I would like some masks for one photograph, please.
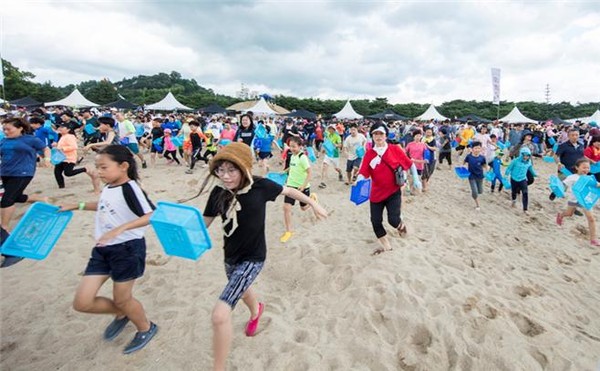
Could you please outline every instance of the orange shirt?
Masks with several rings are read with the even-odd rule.
[[[72,134],[66,134],[61,136],[61,137],[57,144],[56,148],[62,151],[66,157],[64,162],[73,163],[77,163],[77,154],[78,144],[76,136]]]

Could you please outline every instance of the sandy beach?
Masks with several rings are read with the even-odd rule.
[[[255,285],[260,299],[267,305],[255,338],[244,336],[244,325],[250,315],[242,304],[234,312],[234,339],[228,367],[232,370],[596,370],[600,362],[600,249],[589,247],[585,217],[568,218],[562,228],[555,225],[555,213],[566,206],[565,200],[548,201],[547,179],[556,166],[535,160],[540,176],[530,188],[530,216],[524,216],[519,206],[511,210],[508,192],[490,194],[488,182],[481,200],[482,210],[475,212],[467,181],[458,179],[447,167],[434,173],[428,193],[403,198],[403,217],[409,232],[403,239],[391,233],[394,250],[377,256],[369,255],[378,245],[370,224],[368,203],[355,207],[349,200],[349,189],[331,174],[325,190],[312,186],[331,216],[318,223],[312,215],[294,207],[295,235],[285,245],[278,241],[283,231],[283,197],[268,206],[267,228],[268,256],[266,265]],[[42,261],[28,260],[1,272],[1,370],[208,370],[212,364],[210,313],[225,283],[220,221],[210,228],[214,248],[197,261],[166,257],[151,228],[147,232],[148,251],[146,274],[136,285],[134,293],[143,304],[150,319],[159,325],[159,333],[145,349],[126,357],[120,353],[136,332],[131,323],[113,343],[102,341],[102,333],[111,317],[76,313],[70,304],[93,245],[94,212],[78,212],[50,256]],[[194,194],[207,169],[198,169],[194,175],[184,175],[185,168],[162,165],[142,171],[143,186],[153,201],[174,200]],[[67,189],[58,190],[50,169],[40,169],[27,191],[47,195],[60,202],[95,201],[87,176],[67,178]],[[202,209],[207,195],[189,203]],[[106,284],[101,293],[110,295],[112,286]],[[16,215],[22,215],[27,208],[20,206]]]

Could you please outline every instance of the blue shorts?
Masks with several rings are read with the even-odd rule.
[[[136,279],[144,275],[145,267],[146,249],[145,238],[126,241],[119,244],[98,247],[94,247],[89,261],[84,273],[85,276],[92,275],[109,275],[114,282],[124,282]]]
[[[251,285],[257,277],[264,265],[264,262],[257,262],[246,261],[233,265],[225,263],[225,269],[227,277],[229,281],[219,298],[222,301],[228,304],[233,309],[246,291]]]
[[[258,155],[259,158],[262,159],[267,159],[272,157],[272,153],[270,152],[259,152]]]

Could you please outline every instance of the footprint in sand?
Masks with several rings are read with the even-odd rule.
[[[512,312],[510,316],[514,323],[522,334],[530,337],[534,337],[539,335],[545,332],[545,328],[541,325],[533,321],[529,318],[521,314]]]
[[[170,261],[171,258],[167,256],[160,254],[156,254],[154,255],[146,258],[146,262],[148,265],[157,266],[162,266],[166,264]]]
[[[412,337],[412,343],[419,352],[423,354],[428,354],[428,349],[431,345],[433,341],[433,337],[431,332],[423,325],[418,325],[416,330]]]

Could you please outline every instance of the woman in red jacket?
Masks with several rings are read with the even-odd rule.
[[[388,129],[384,124],[378,123],[373,125],[370,131],[374,146],[365,153],[359,173],[359,178],[371,178],[370,209],[370,218],[375,233],[381,246],[372,253],[378,254],[392,249],[389,241],[386,237],[386,231],[383,225],[383,211],[387,208],[388,221],[390,225],[397,229],[401,236],[407,233],[406,227],[401,220],[401,190],[396,181],[395,170],[400,167],[404,170],[410,170],[413,174],[413,185],[417,188],[422,188],[412,160],[407,156],[400,146],[387,143]]]
[[[590,141],[590,145],[583,151],[584,156],[590,160],[593,165],[600,161],[600,136],[593,136]],[[593,174],[598,182],[600,182],[600,173]]]

